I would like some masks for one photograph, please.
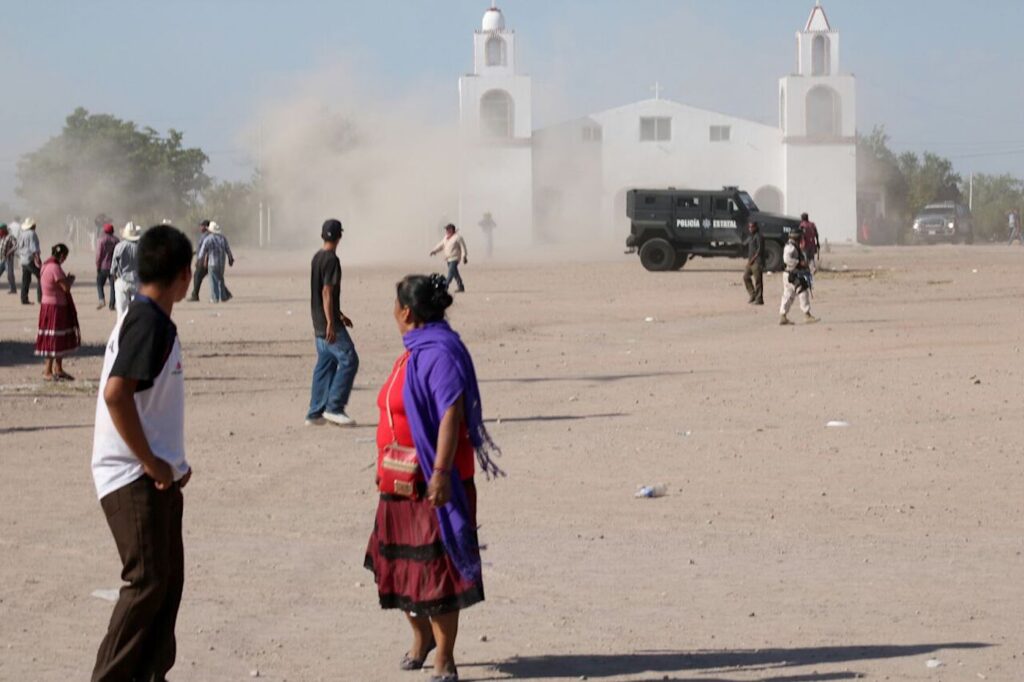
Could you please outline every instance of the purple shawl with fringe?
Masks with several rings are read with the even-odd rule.
[[[403,342],[410,354],[407,364],[403,400],[420,467],[428,482],[433,474],[439,428],[443,415],[460,397],[464,398],[466,425],[481,469],[487,477],[505,475],[491,460],[491,454],[501,454],[487,432],[483,422],[481,400],[472,358],[457,333],[444,321],[425,325],[404,335]],[[452,499],[445,505],[436,509],[443,547],[458,571],[465,579],[477,583],[481,582],[481,564],[476,529],[470,514],[467,493],[460,477],[452,475]]]

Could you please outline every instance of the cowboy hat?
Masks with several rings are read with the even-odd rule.
[[[122,233],[122,237],[126,240],[134,242],[139,240],[142,232],[141,227],[132,222],[128,222],[123,229]]]
[[[215,221],[211,221],[208,227],[208,231],[213,234],[221,234],[221,227]]]
[[[36,221],[30,218],[26,218],[22,223],[21,228],[23,230],[34,230],[36,227]]]

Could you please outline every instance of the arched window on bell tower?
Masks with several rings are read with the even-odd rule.
[[[487,39],[485,47],[485,62],[486,66],[490,67],[507,66],[507,53],[505,41],[499,35],[494,35]]]
[[[807,95],[806,102],[806,114],[807,136],[815,138],[827,138],[839,136],[842,129],[841,110],[841,102],[839,94],[833,89],[826,86],[821,85],[811,88]]]
[[[830,46],[828,37],[824,35],[819,34],[814,36],[812,43],[812,76],[825,76],[831,74],[830,61]]]
[[[511,138],[514,134],[514,102],[509,93],[503,90],[490,90],[481,97],[480,106],[480,132],[483,137],[498,139]]]

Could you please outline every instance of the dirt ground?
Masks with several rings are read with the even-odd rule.
[[[780,277],[768,277],[765,307],[747,306],[738,261],[692,260],[681,273],[648,274],[634,257],[612,256],[602,263],[470,264],[450,318],[475,356],[491,431],[503,450],[508,479],[479,485],[487,601],[465,612],[457,653],[462,679],[762,681],[1024,679],[1024,512],[1021,417],[1024,406],[1024,248],[945,246],[914,248],[842,248],[827,256],[812,302],[820,325],[777,327]],[[196,474],[186,493],[187,583],[179,621],[175,682],[262,679],[277,681],[427,679],[396,668],[409,640],[399,613],[379,610],[372,578],[361,566],[376,503],[373,476],[376,392],[402,345],[391,316],[394,282],[405,272],[431,268],[429,260],[403,267],[346,267],[342,299],[362,362],[349,411],[359,428],[303,427],[314,354],[308,308],[308,254],[249,253],[227,275],[236,299],[228,304],[182,303],[174,312],[185,352],[189,457]],[[83,279],[75,288],[87,346],[67,366],[80,379],[72,385],[42,385],[40,365],[31,355],[37,309],[0,296],[0,680],[86,680],[113,604],[91,593],[118,587],[119,561],[93,490],[89,465],[98,373],[113,315],[95,308],[87,253],[69,265]],[[666,482],[670,493],[661,499],[634,499],[637,484]]]

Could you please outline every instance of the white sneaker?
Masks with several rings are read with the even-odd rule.
[[[333,424],[339,426],[347,427],[356,425],[355,421],[343,412],[337,413],[324,412],[322,418]]]
[[[306,418],[304,422],[304,426],[321,426],[327,423],[323,417],[318,417],[316,418]]]

